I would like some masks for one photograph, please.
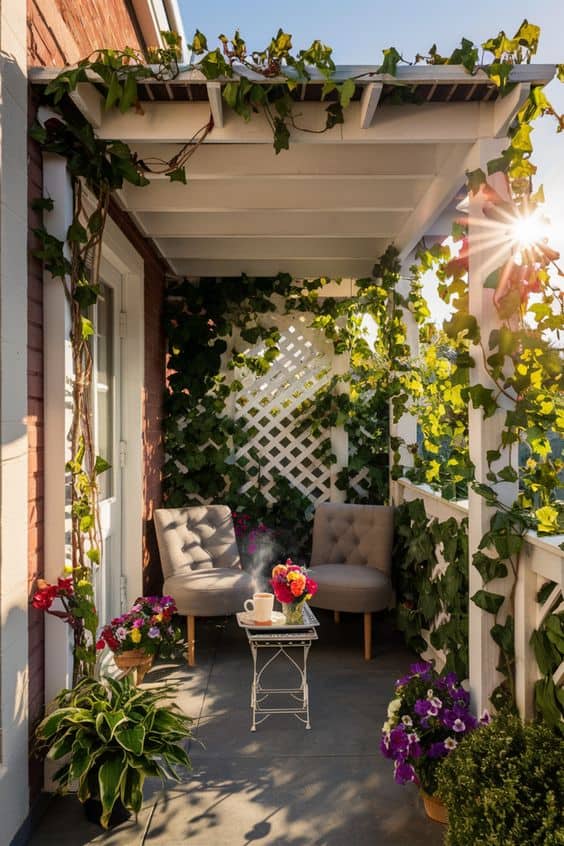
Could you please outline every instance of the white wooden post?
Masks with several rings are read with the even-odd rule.
[[[395,423],[393,417],[392,405],[390,402],[389,419],[390,438],[399,438],[403,442],[400,447],[400,464],[404,467],[413,467],[413,455],[408,449],[409,445],[416,443],[417,439],[417,417],[412,414],[406,413]],[[402,309],[406,332],[406,343],[409,348],[411,357],[417,357],[419,350],[419,339],[418,326],[412,312],[408,309]],[[400,278],[397,287],[398,293],[404,296],[409,295],[411,268],[414,258],[411,252],[402,262]],[[401,488],[390,476],[389,486],[391,503],[398,505],[402,502],[402,493]],[[393,454],[390,449],[389,463],[391,468],[393,460]]]
[[[348,434],[343,425],[331,428],[331,446],[333,454],[336,456],[336,463],[331,465],[330,476],[330,496],[331,502],[344,502],[346,498],[345,493],[337,487],[337,477],[342,468],[347,466],[349,459],[349,445]],[[332,364],[332,375],[343,375],[347,373],[349,366],[349,354],[334,354]],[[346,393],[349,389],[348,384],[341,382],[337,390],[338,394]]]
[[[66,560],[70,560],[69,550],[70,538],[70,520],[65,465],[71,456],[69,436],[72,419],[72,352],[70,338],[70,312],[61,281],[44,272],[44,333],[45,455],[45,579],[53,583],[61,576]],[[45,628],[45,697],[48,702],[64,687],[70,687],[72,683],[72,645],[69,627],[60,620],[46,615]],[[46,153],[43,165],[44,196],[54,200],[54,210],[45,214],[45,225],[50,234],[63,240],[72,219],[73,207],[72,192],[65,159]]]
[[[0,808],[1,842],[11,843],[16,836],[23,842],[27,839],[21,827],[29,813],[28,772],[28,549],[29,509],[28,494],[27,373],[28,365],[27,342],[28,313],[27,246],[28,207],[27,186],[27,95],[26,4],[15,0],[0,0],[0,194]]]
[[[521,555],[518,580],[515,595],[515,671],[516,701],[519,712],[524,719],[532,719],[534,712],[533,691],[535,682],[539,675],[539,670],[530,642],[531,636],[540,623],[542,616],[542,610],[536,600],[537,589],[539,584],[539,579],[531,566],[529,551],[526,546]]]
[[[502,241],[483,237],[491,231],[482,212],[484,199],[480,193],[469,198],[469,312],[476,318],[481,334],[482,344],[487,356],[489,334],[501,325],[493,301],[493,290],[483,288],[487,275],[507,259],[507,250]],[[469,632],[470,682],[473,705],[478,713],[489,706],[489,697],[502,678],[496,670],[499,649],[489,633],[494,622],[493,615],[480,609],[470,600],[469,607]],[[516,446],[512,450],[499,448],[505,413],[502,407],[485,420],[481,409],[475,409],[469,405],[469,442],[470,458],[474,464],[476,482],[490,485],[486,477],[488,469],[486,451],[501,449],[501,458],[493,467],[494,471],[510,464],[517,469],[518,456]],[[485,532],[489,529],[492,510],[481,496],[469,490],[469,577],[470,597],[484,587],[481,576],[472,565],[472,559]],[[474,167],[480,167],[487,173],[487,161],[498,156],[507,143],[505,139],[476,142]],[[475,364],[470,370],[470,383],[496,389],[486,370],[480,347],[472,346],[471,351]],[[500,501],[510,505],[517,497],[518,483],[502,483],[495,488]],[[486,589],[493,592],[507,595],[512,579],[490,581]]]

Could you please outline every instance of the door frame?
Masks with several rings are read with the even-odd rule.
[[[105,227],[102,245],[102,259],[122,276],[122,287],[120,317],[120,380],[121,396],[118,400],[120,405],[121,440],[125,445],[125,459],[121,472],[121,546],[122,576],[125,580],[125,597],[128,604],[143,593],[142,582],[143,463],[143,403],[144,381],[144,263],[142,258],[114,221],[108,217]]]

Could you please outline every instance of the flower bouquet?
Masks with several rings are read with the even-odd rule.
[[[294,564],[289,557],[284,564],[278,564],[273,568],[270,583],[277,600],[281,603],[286,623],[290,625],[300,625],[303,621],[303,612],[304,604],[312,598],[317,591],[317,583],[307,575],[307,570],[301,566]]]
[[[411,666],[410,672],[395,683],[395,697],[388,707],[388,718],[382,729],[381,750],[384,756],[394,761],[394,778],[399,785],[411,782],[419,785],[424,795],[433,796],[437,788],[437,769],[441,760],[453,750],[464,736],[478,727],[491,721],[486,711],[479,721],[469,710],[469,694],[461,685],[455,673],[439,674],[428,663],[420,662]]]
[[[172,625],[172,618],[177,609],[173,598],[169,596],[160,597],[150,596],[138,598],[129,611],[115,618],[103,628],[96,646],[100,650],[107,646],[113,652],[116,663],[122,669],[138,668],[138,682],[140,674],[144,675],[151,665],[155,655],[159,654],[166,657],[173,653],[181,638],[180,631]]]

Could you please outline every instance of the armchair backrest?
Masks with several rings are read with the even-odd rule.
[[[393,508],[388,506],[362,505],[339,503],[322,503],[316,507],[314,521],[311,566],[317,566],[325,564],[353,564],[371,567],[389,574],[391,569],[391,556],[393,540]]]
[[[228,506],[220,505],[209,505],[180,508],[165,508],[154,510],[154,520],[164,578],[203,569],[241,567],[231,512]]]

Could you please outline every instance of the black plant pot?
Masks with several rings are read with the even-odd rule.
[[[101,825],[100,821],[102,813],[102,805],[101,801],[97,799],[89,798],[83,804],[84,811],[86,819],[91,822],[96,824]],[[124,807],[119,798],[114,805],[109,820],[108,828],[111,828],[123,823],[131,817],[131,812]]]

